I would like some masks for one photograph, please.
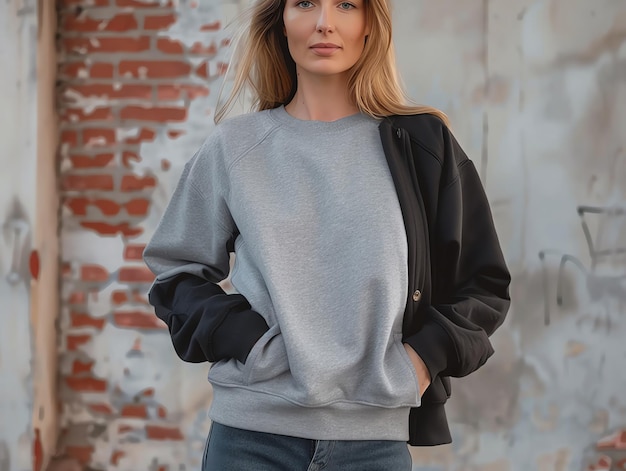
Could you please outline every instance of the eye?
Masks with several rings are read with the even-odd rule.
[[[339,5],[341,9],[345,10],[349,10],[357,7],[351,3],[347,2],[343,2]]]
[[[296,3],[296,6],[304,9],[312,7],[313,5],[311,1],[300,1]]]

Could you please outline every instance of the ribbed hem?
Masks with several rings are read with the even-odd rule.
[[[410,414],[409,425],[410,434],[409,445],[414,446],[434,446],[451,443],[452,440],[445,411],[444,404],[431,404],[423,403],[421,407],[412,409]]]
[[[298,406],[277,396],[235,387],[224,387],[213,385],[214,395],[209,414],[211,419],[223,425],[249,430],[315,440],[382,440],[407,441],[409,437],[408,423],[410,407],[395,408],[384,408],[351,403],[337,403],[323,407],[306,407]]]

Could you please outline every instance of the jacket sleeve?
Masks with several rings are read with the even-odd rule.
[[[227,277],[229,270],[229,254],[236,230],[225,201],[224,174],[217,159],[207,158],[201,150],[186,166],[171,199],[157,228],[144,252],[144,261],[157,277],[149,292],[149,301],[154,306],[156,315],[167,324],[175,351],[182,360],[195,363],[207,361],[214,362],[224,359],[235,358],[244,363],[251,348],[268,328],[264,318],[252,309],[247,300],[240,294],[226,294],[218,284]]]
[[[448,174],[447,183],[439,191],[434,237],[431,241],[432,285],[432,303],[420,310],[425,323],[418,332],[406,340],[424,360],[433,380],[438,376],[462,377],[480,368],[493,353],[489,337],[504,321],[510,302],[508,290],[510,277],[499,243],[488,201],[478,174],[474,166],[448,130],[445,140],[444,175]]]

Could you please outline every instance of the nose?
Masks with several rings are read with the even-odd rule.
[[[317,20],[316,31],[320,33],[329,33],[334,30],[334,26],[332,20],[331,14],[328,7],[322,6],[320,9],[320,13]]]

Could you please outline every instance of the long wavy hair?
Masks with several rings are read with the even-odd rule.
[[[295,94],[297,86],[296,65],[289,52],[287,40],[284,34],[283,12],[286,0],[258,0],[242,15],[246,27],[241,29],[234,42],[234,53],[229,68],[235,67],[235,74],[231,91],[225,103],[218,108],[215,114],[215,122],[220,122],[231,109],[234,103],[246,89],[250,89],[253,109],[258,111],[275,108],[289,103]],[[392,18],[388,0],[364,0],[370,32],[362,54],[350,71],[348,86],[351,99],[361,112],[377,118],[393,115],[428,114],[436,115],[448,125],[448,118],[443,112],[435,108],[411,103],[404,91],[397,73],[392,35]]]

